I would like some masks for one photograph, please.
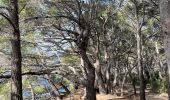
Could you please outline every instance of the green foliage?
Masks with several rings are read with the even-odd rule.
[[[25,88],[29,86],[29,80],[28,79],[24,79],[22,80],[23,88]]]
[[[72,92],[72,94],[75,90],[74,84],[70,84],[69,87],[70,92]]]
[[[62,58],[62,63],[74,66],[79,64],[80,60],[80,59],[77,55],[65,54]]]
[[[55,75],[51,75],[51,77],[50,78],[56,82],[62,81],[61,80],[61,76],[56,74]]]
[[[46,92],[46,90],[44,86],[40,85],[41,86],[35,86],[34,89],[33,89],[36,94],[41,94]]]
[[[5,95],[9,93],[10,89],[10,83],[9,82],[5,83],[7,82],[3,83],[1,83],[0,86],[0,95]]]
[[[9,2],[9,0],[0,0],[0,5],[7,5]]]
[[[158,79],[151,81],[153,82],[152,87],[152,91],[158,93],[166,92],[167,90],[167,86],[166,79]]]
[[[0,23],[1,29],[2,31],[2,27],[3,27],[9,22],[2,17],[1,19],[0,17],[0,21],[1,25]]]
[[[0,43],[1,43],[8,40],[8,38],[2,35],[0,35]]]
[[[21,14],[24,16],[34,16],[34,15],[36,12],[36,8],[30,7],[25,7],[27,8],[23,9]]]
[[[60,75],[54,74],[56,75],[51,75],[50,79],[51,78],[55,83],[58,83],[62,81],[63,84],[70,84],[70,81],[68,79],[64,78]]]
[[[90,9],[90,5],[84,3],[82,7],[81,6],[85,18],[85,22],[94,28],[91,29],[92,37],[91,38],[95,37],[96,32],[99,33],[99,45],[101,54],[101,63],[103,68],[112,62],[112,59],[116,62],[120,70],[119,74],[124,72],[121,72],[129,66],[136,66],[136,57],[137,59],[136,50],[136,34],[138,23],[138,19],[136,14],[135,16],[136,10],[139,10],[139,22],[142,21],[143,7],[142,5],[138,3],[138,9],[136,9],[135,5],[132,1],[134,0],[124,0],[122,7],[116,8],[117,4],[115,3],[116,6],[112,6],[111,2],[108,2],[108,0],[104,0],[103,2],[94,4],[94,14],[92,9]],[[23,57],[22,60],[23,67],[23,71],[31,71],[32,68],[36,70],[42,68],[34,67],[28,67],[28,65],[33,65],[38,63],[42,64],[41,58],[35,51],[35,47],[34,42],[42,51],[39,52],[46,52],[46,50],[41,48],[51,48],[43,46],[43,44],[47,43],[48,37],[50,41],[55,42],[55,48],[61,47],[65,48],[65,46],[60,46],[65,43],[63,43],[59,40],[62,35],[66,35],[67,32],[61,32],[52,26],[57,25],[64,29],[75,30],[79,29],[73,20],[67,20],[60,18],[39,18],[35,16],[53,16],[62,14],[62,15],[74,17],[78,20],[82,18],[78,18],[79,12],[76,5],[72,6],[71,2],[65,2],[68,0],[62,0],[65,5],[59,5],[63,3],[61,2],[59,3],[55,2],[57,0],[48,0],[53,2],[55,4],[57,4],[57,6],[50,3],[46,3],[42,0],[19,0],[19,11],[22,10],[19,15],[20,19],[21,40],[21,47]],[[157,60],[154,44],[155,40],[161,45],[158,45],[159,48],[160,60],[165,59],[162,56],[165,52],[163,48],[162,38],[158,35],[152,35],[156,33],[161,33],[159,27],[159,23],[157,19],[150,17],[148,19],[147,15],[146,15],[142,24],[142,30],[141,28],[142,36],[142,64],[155,68],[156,68],[157,61],[148,61],[150,59],[154,58],[154,60]],[[148,78],[145,82],[151,85],[152,90],[156,92],[166,92],[167,86],[165,79],[156,78],[152,79]],[[69,53],[73,51],[69,50],[64,54],[62,55],[61,62],[64,64],[76,67],[80,62],[80,57],[77,55]],[[40,85],[39,84],[37,76],[28,80],[23,78],[23,88],[28,88],[30,84],[29,81],[30,81],[33,87],[36,94],[40,94],[46,92],[46,88]],[[9,22],[4,18],[0,17],[0,29],[1,33],[11,33],[12,26],[9,27]],[[5,36],[6,35],[0,35],[0,49],[7,51],[11,51],[11,46],[7,42],[9,41],[9,37]],[[0,94],[10,93],[10,87],[9,83],[5,82],[0,84]],[[63,84],[67,86],[69,85],[69,90],[74,92],[74,87],[71,81],[65,78],[62,81]],[[51,80],[53,80],[55,84],[58,84],[61,80],[62,77],[58,75],[51,75]],[[131,82],[133,81],[134,84],[139,85],[138,75],[133,73],[134,70],[132,70],[132,77]],[[108,46],[109,56],[109,61],[105,61],[104,55],[105,55],[104,49],[105,45]],[[0,0],[0,5],[5,6],[9,4],[9,0]],[[113,63],[110,70],[117,68]],[[72,33],[69,32],[68,37],[72,39]],[[146,7],[146,10],[149,11],[153,9],[153,8]],[[95,55],[91,55],[92,57],[91,62],[93,62],[92,59],[95,58]],[[91,50],[91,44],[89,44],[88,50]],[[4,72],[4,69],[0,68],[0,72]],[[22,21],[24,20],[33,17],[33,19]],[[104,35],[106,35],[108,40],[105,40]],[[49,60],[54,60],[52,56]],[[88,19],[86,22],[86,14]],[[106,21],[106,25],[102,24]],[[96,46],[95,42],[92,46]],[[86,25],[85,23],[81,25]],[[103,34],[105,32],[106,30],[106,34]],[[93,39],[88,39],[92,41]],[[151,62],[151,64],[147,63]],[[56,8],[59,7],[60,9]],[[43,57],[45,58],[42,53]]]
[[[53,7],[51,7],[48,9],[49,11],[48,10],[49,14],[56,14],[57,12],[57,8],[52,6]]]

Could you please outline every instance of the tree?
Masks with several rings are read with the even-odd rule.
[[[12,91],[17,92],[22,83],[21,82],[23,75],[23,81],[26,81],[25,75],[37,75],[35,81],[37,85],[40,84],[39,78],[47,78],[49,84],[55,92],[51,93],[49,88],[46,85],[48,91],[44,91],[43,93],[49,92],[53,97],[53,94],[59,95],[58,89],[60,85],[56,85],[58,80],[50,78],[51,74],[57,74],[56,76],[60,75],[68,79],[73,82],[77,81],[84,86],[85,92],[85,100],[96,100],[96,91],[105,94],[115,94],[120,95],[116,92],[121,90],[121,97],[124,93],[125,87],[129,86],[129,82],[133,87],[135,95],[136,93],[136,88],[135,86],[140,84],[140,99],[145,100],[145,92],[146,84],[149,84],[151,88],[155,87],[156,85],[163,86],[158,83],[164,82],[165,75],[163,70],[159,71],[164,68],[164,52],[162,49],[163,44],[162,41],[162,37],[160,34],[159,16],[157,11],[158,9],[156,0],[76,0],[31,0],[27,1],[23,0],[0,0],[6,3],[10,7],[2,6],[0,8],[0,28],[1,32],[0,36],[0,52],[11,59],[10,51],[12,50],[12,62],[13,61],[11,69],[7,66],[0,67],[0,78],[12,79]],[[39,94],[35,94],[37,90],[32,88],[36,87],[34,83],[30,83],[32,98],[37,98]],[[167,33],[168,27],[167,22],[163,21],[165,27],[163,33]],[[7,42],[10,36],[12,47],[11,49]],[[22,44],[22,74],[21,71],[21,46]],[[30,91],[30,89],[25,89],[26,86],[24,82],[23,87],[24,90]],[[166,19],[166,14],[162,14],[163,18],[161,19]],[[10,97],[15,99],[15,94]],[[20,97],[23,93],[17,93]],[[12,75],[7,73],[11,72],[12,68]],[[41,94],[41,90],[38,89],[39,93]],[[18,11],[18,5],[20,9]],[[11,33],[6,35],[5,33]]]
[[[96,100],[96,92],[94,87],[95,77],[95,69],[92,63],[87,54],[89,43],[90,39],[92,35],[92,26],[94,14],[94,12],[88,12],[88,10],[90,10],[94,9],[95,6],[93,5],[96,3],[89,1],[91,2],[85,3],[80,1],[80,0],[77,0],[73,1],[69,1],[57,2],[57,5],[55,6],[60,6],[57,18],[62,23],[57,23],[53,26],[58,30],[59,30],[62,35],[64,40],[70,41],[75,43],[79,54],[81,59],[81,67],[83,74],[83,78],[80,79],[83,79],[79,82],[82,83],[85,87],[85,100]],[[53,3],[48,3],[51,4]],[[67,26],[69,27],[66,27]]]
[[[11,81],[12,86],[11,89],[12,87],[11,94],[11,100],[22,100],[22,67],[21,60],[22,62],[21,51],[20,38],[19,21],[19,16],[18,12],[19,12],[18,4],[18,0],[10,0],[10,7],[11,9],[10,14],[10,18],[12,22],[14,30],[12,34],[11,42],[12,46],[12,61],[11,74],[12,78],[11,76],[12,81],[11,79],[12,83]]]
[[[162,28],[164,34],[165,48],[166,60],[168,69],[167,72],[168,76],[167,74],[168,88],[168,92],[169,100],[170,100],[170,0],[159,0],[160,15],[161,18]]]
[[[136,34],[137,48],[137,64],[139,73],[140,87],[140,100],[144,100],[146,99],[145,96],[145,90],[144,77],[143,72],[144,68],[143,64],[142,51],[142,44],[143,46],[142,41],[143,43],[142,38],[142,34],[141,29],[142,29],[145,16],[146,15],[141,16],[143,17],[142,20],[143,21],[140,21],[139,16],[139,10],[140,10],[138,1],[136,0],[134,0],[135,8],[135,14],[137,22]],[[145,5],[143,4],[143,9],[142,9],[145,13],[145,7],[144,7]],[[144,12],[143,14],[145,14]]]
[[[19,22],[19,15],[18,0],[10,0],[9,12],[9,16],[5,16],[4,14],[4,16],[9,22],[13,28],[13,32],[11,34],[12,53],[12,58],[11,75],[11,100],[22,100],[22,70],[21,66],[22,68],[21,60],[22,62],[21,51],[20,37]]]

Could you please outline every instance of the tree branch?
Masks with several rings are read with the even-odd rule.
[[[53,72],[54,70],[55,69],[50,69],[48,70],[35,71],[31,71],[22,73],[22,76],[27,75],[39,75],[52,74],[62,74],[58,71]],[[0,75],[1,80],[3,78],[7,79],[11,78],[11,75]]]
[[[14,24],[7,14],[0,12],[0,15],[6,19],[12,26],[14,30],[17,30]]]

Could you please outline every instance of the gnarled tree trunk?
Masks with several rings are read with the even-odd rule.
[[[82,55],[81,56],[83,60],[84,64],[85,65],[82,65],[84,68],[86,75],[85,73],[86,77],[85,75],[86,79],[85,77],[86,80],[85,89],[85,100],[96,100],[96,92],[94,87],[95,77],[95,70],[91,63],[90,62],[85,52],[80,54]]]
[[[94,87],[95,79],[95,69],[89,59],[86,53],[86,52],[88,41],[87,37],[86,39],[83,39],[86,41],[82,41],[81,44],[80,46],[79,44],[79,51],[82,61],[82,65],[80,66],[84,67],[81,69],[83,69],[84,77],[85,81],[86,81],[84,85],[85,87],[85,96],[84,100],[96,100],[96,92]]]

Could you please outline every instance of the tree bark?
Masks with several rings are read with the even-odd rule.
[[[106,91],[102,77],[101,68],[99,61],[99,59],[97,59],[95,64],[96,70],[96,80],[98,84],[99,92],[101,94],[106,94]]]
[[[121,87],[121,96],[125,95],[124,94],[124,86],[128,72],[125,72],[125,75],[124,75]]]
[[[168,83],[168,94],[169,100],[170,100],[170,35],[166,35],[165,38],[165,50],[166,54],[165,52],[166,56],[166,60],[168,67],[167,74],[168,76],[167,77],[168,81],[167,79]]]
[[[160,14],[161,19],[162,27],[164,33],[165,39],[164,37],[165,46],[165,50],[166,60],[168,68],[167,72],[168,76],[167,75],[168,83],[168,92],[169,100],[170,100],[170,0],[159,0]]]
[[[100,48],[100,39],[99,41],[100,37],[99,35],[101,34],[97,33],[99,34],[95,34],[97,35],[96,40],[97,41],[93,41],[96,43],[96,50],[94,51],[95,53],[96,58],[96,62],[94,64],[96,72],[96,81],[99,89],[99,93],[102,94],[106,94],[106,89],[104,83],[104,81],[102,75],[101,66],[101,62],[99,61],[101,61],[100,57],[101,59]]]
[[[139,74],[140,86],[140,100],[146,100],[145,95],[145,90],[144,77],[143,72],[142,57],[142,51],[141,53],[142,49],[142,43],[141,39],[142,41],[141,36],[141,29],[140,31],[139,27],[138,25],[137,35],[136,33],[137,47],[137,65],[139,70]]]
[[[134,91],[134,95],[136,95],[136,80],[133,76],[132,78],[132,73],[130,71],[129,75],[132,82],[133,89]]]
[[[83,57],[84,64],[85,66],[89,66],[90,64],[91,68],[86,68],[88,67],[85,68],[87,73],[86,74],[86,82],[87,80],[85,87],[85,100],[96,100],[96,92],[94,87],[95,77],[95,70],[96,69],[92,68],[92,66],[87,59],[87,56],[83,54],[82,57],[83,55],[82,59]]]
[[[106,90],[107,94],[111,93],[111,88],[110,75],[111,74],[110,71],[110,58],[108,50],[108,46],[109,48],[108,44],[105,44],[104,54],[105,52],[104,56],[105,55],[106,69],[105,73],[106,83]]]
[[[139,77],[140,85],[140,100],[146,100],[145,93],[145,86],[144,82],[143,67],[144,67],[142,63],[143,63],[142,52],[142,41],[143,43],[142,38],[142,34],[141,30],[143,26],[143,24],[140,24],[144,22],[145,18],[145,13],[142,14],[144,15],[140,16],[139,13],[139,7],[138,0],[133,0],[136,2],[133,2],[135,6],[135,16],[137,21],[136,26],[136,33],[137,49],[137,64]],[[145,6],[143,2],[142,7],[143,12],[146,12],[145,11]]]
[[[112,88],[112,93],[116,93],[117,82],[118,78],[118,73],[115,67],[114,72],[114,78]],[[117,63],[116,61],[116,65],[117,67]]]
[[[82,61],[83,62],[81,66],[84,67],[81,69],[85,70],[83,72],[85,76],[84,77],[86,81],[85,88],[85,96],[84,100],[96,100],[96,92],[94,87],[95,79],[95,69],[89,59],[86,53],[87,45],[88,42],[86,38],[85,40],[87,41],[82,41],[81,45],[79,47],[79,51]]]
[[[22,60],[21,53],[20,36],[19,26],[19,22],[18,5],[18,0],[10,0],[10,9],[11,9],[9,13],[10,14],[10,18],[14,26],[14,30],[12,34],[11,42],[12,46],[12,59],[11,76],[11,100],[20,100],[24,99],[22,97],[22,70],[21,66],[22,68],[21,62]]]
[[[95,63],[94,63],[96,75],[96,81],[99,89],[99,93],[102,94],[106,94],[106,90],[104,85],[104,81],[102,77],[101,67],[100,60],[100,51],[99,48],[100,50],[99,45],[100,40],[99,42],[99,36],[97,36],[97,40],[96,43],[97,41],[96,46],[96,52],[95,50],[96,59]]]
[[[158,46],[158,42],[155,42],[155,50],[157,54],[157,60],[159,64],[160,67],[159,76],[162,80],[163,77],[162,76],[163,69],[162,65],[163,67],[163,64],[160,58],[159,50]]]

